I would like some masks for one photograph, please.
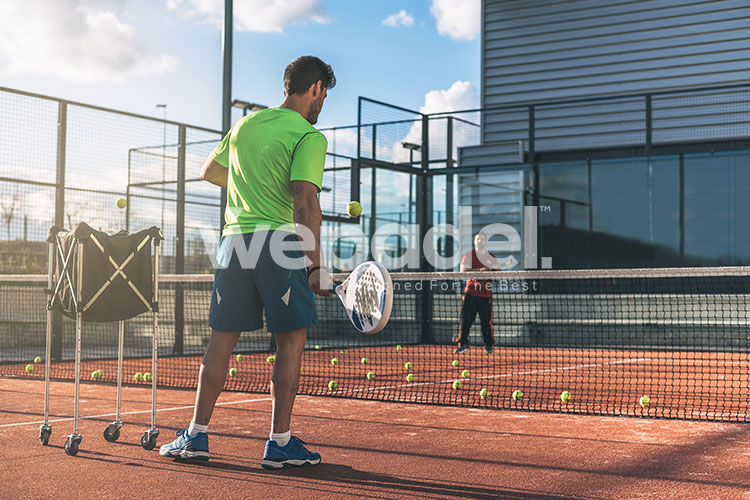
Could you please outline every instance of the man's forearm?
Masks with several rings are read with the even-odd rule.
[[[322,214],[316,198],[315,203],[295,203],[294,216],[294,220],[295,224],[306,227],[310,232],[314,238],[314,250],[304,250],[304,254],[310,261],[309,267],[323,266],[324,264],[320,248],[320,232],[322,220]]]
[[[208,182],[222,188],[227,188],[228,178],[228,169],[223,169],[223,171],[209,171],[203,179]]]

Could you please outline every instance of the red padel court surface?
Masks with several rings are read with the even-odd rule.
[[[299,394],[418,403],[431,403],[480,408],[498,408],[595,414],[733,421],[746,422],[750,409],[750,364],[744,352],[688,352],[651,350],[502,347],[489,356],[479,347],[459,356],[453,353],[453,345],[407,345],[399,352],[393,346],[333,348],[303,352]],[[235,391],[268,392],[273,363],[266,361],[270,353],[246,353],[241,361],[231,356],[229,366],[237,370],[236,375],[227,377],[225,389]],[[157,379],[165,387],[195,388],[202,356],[159,357]],[[81,378],[87,381],[94,370],[102,370],[103,376],[99,383],[114,383],[117,378],[117,359],[82,361]],[[25,368],[27,363],[0,365],[0,374],[40,380],[44,379],[44,364],[35,364],[33,372],[27,373]],[[151,357],[124,360],[123,381],[133,384],[133,374],[151,372]],[[52,379],[73,380],[74,362],[52,362],[51,375]],[[652,405],[642,408],[638,402],[642,395],[649,395]],[[517,388],[525,394],[521,401],[513,401],[510,396]],[[566,403],[559,399],[563,391],[571,392],[573,398]],[[480,399],[480,390],[489,389],[489,397]],[[462,383],[462,390],[451,389],[457,379]],[[334,392],[328,388],[330,380],[339,384]],[[461,377],[463,369],[470,373],[469,379]],[[408,373],[414,374],[411,382],[406,379]],[[368,381],[368,371],[376,376]]]
[[[123,387],[123,426],[118,443],[105,442],[101,432],[114,417],[115,385],[88,382],[81,385],[81,448],[77,456],[66,456],[62,447],[66,435],[72,433],[73,383],[53,382],[51,388],[51,416],[53,431],[49,446],[41,446],[37,436],[43,408],[43,381],[0,376],[1,498],[147,498],[151,499],[198,498],[329,499],[341,498],[514,499],[750,498],[750,426],[736,424],[462,408],[309,396],[298,397],[292,430],[323,455],[322,465],[286,471],[266,471],[259,465],[270,422],[270,401],[267,394],[228,392],[221,395],[210,428],[211,461],[200,464],[180,462],[158,456],[158,446],[171,440],[176,430],[184,427],[192,416],[193,390],[160,389],[157,422],[161,432],[156,449],[146,452],[138,442],[150,419],[150,388],[133,386]]]

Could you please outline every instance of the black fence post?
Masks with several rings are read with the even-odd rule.
[[[57,156],[56,165],[55,220],[55,225],[62,228],[65,223],[65,178],[67,134],[67,102],[60,100],[58,104]],[[62,342],[63,332],[62,317],[60,312],[53,310],[52,319],[51,358],[57,361],[62,360]],[[53,265],[51,261],[48,265]]]
[[[369,231],[368,260],[374,260],[375,256],[372,252],[372,245],[376,229],[377,207],[376,191],[377,175],[377,170],[374,164],[371,168],[371,185],[370,208]],[[372,125],[372,159],[376,161],[377,149],[377,125]]]
[[[421,167],[417,181],[417,220],[419,227],[419,241],[417,246],[420,257],[420,271],[425,272],[433,270],[427,258],[424,241],[432,221],[432,179],[429,173],[429,116],[422,115],[422,134]],[[432,327],[432,292],[429,281],[422,283],[420,312],[421,316],[421,337],[420,342],[425,345],[434,343]]]

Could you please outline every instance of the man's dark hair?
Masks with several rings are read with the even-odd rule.
[[[331,66],[315,56],[301,56],[289,64],[286,68],[284,74],[284,89],[287,95],[296,94],[303,94],[314,84],[321,80],[323,86],[329,89],[333,88],[337,82]]]
[[[474,235],[473,237],[475,238],[476,236],[481,235],[485,236],[485,238],[487,238],[487,234],[482,231],[477,231]]]

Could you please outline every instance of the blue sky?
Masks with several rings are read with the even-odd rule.
[[[235,0],[235,16],[233,97],[273,106],[282,101],[282,76],[285,65],[298,55],[315,54],[332,64],[339,83],[329,96],[318,126],[355,124],[358,96],[362,95],[416,109],[443,111],[478,106],[479,75],[479,0]],[[156,103],[167,103],[168,118],[213,128],[221,126],[221,32],[222,0],[3,0],[0,10],[0,85],[161,117]]]

